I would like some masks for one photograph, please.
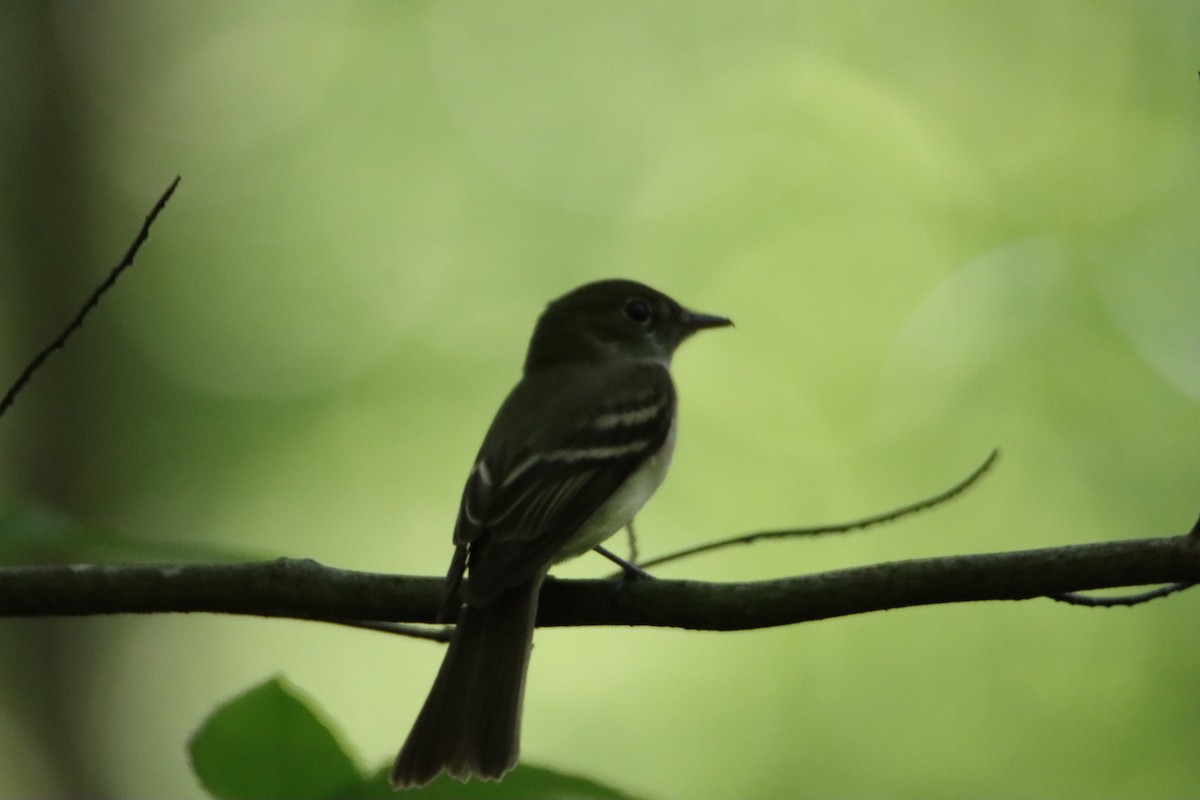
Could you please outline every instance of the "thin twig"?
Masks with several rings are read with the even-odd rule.
[[[1193,587],[1196,583],[1190,582],[1177,582],[1155,589],[1135,594],[1107,597],[1094,597],[1072,592],[1047,595],[1050,599],[1067,604],[1088,607],[1130,607],[1166,597]]]
[[[386,633],[442,643],[449,643],[454,626],[440,625],[436,626],[391,622],[313,616],[305,618],[311,621],[320,622],[369,631]],[[282,616],[290,618],[296,618],[291,614]]]
[[[6,412],[31,378],[54,352],[63,348],[71,335],[81,328],[86,318],[97,305],[104,294],[112,287],[123,272],[131,266],[141,246],[147,239],[152,225],[173,194],[180,181],[177,175],[160,197],[146,217],[144,223],[122,259],[93,292],[64,330],[28,364],[0,401],[0,417]]]
[[[646,568],[659,565],[691,556],[735,545],[743,545],[763,540],[798,537],[812,537],[833,534],[841,534],[886,523],[936,507],[956,497],[978,482],[992,467],[999,457],[1000,449],[994,449],[985,461],[960,482],[938,494],[910,504],[875,515],[848,522],[821,526],[750,533],[706,543],[677,551],[642,562],[637,565]]]

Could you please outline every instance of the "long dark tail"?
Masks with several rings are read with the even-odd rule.
[[[456,628],[430,693],[393,765],[389,778],[395,788],[419,787],[429,782],[443,770],[461,781],[476,777],[496,781],[517,764],[524,684],[531,649],[538,594],[542,576],[512,588],[479,607],[464,605],[459,612]]]

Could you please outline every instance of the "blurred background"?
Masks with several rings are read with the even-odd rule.
[[[431,2],[4,2],[0,11],[0,382],[7,385],[117,261],[158,195],[177,173],[184,179],[132,271],[0,423],[0,554],[6,562],[308,557],[343,568],[441,575],[461,485],[494,409],[516,379],[532,323],[546,301],[582,282],[615,275],[643,280],[697,309],[733,316],[738,327],[689,342],[676,359],[682,426],[672,476],[637,521],[643,556],[749,530],[842,521],[917,499],[956,482],[998,445],[1005,453],[993,476],[953,505],[887,529],[824,541],[762,544],[664,566],[663,576],[731,581],[774,577],[903,558],[1016,549],[1184,533],[1200,511],[1200,7],[1194,1],[957,3]],[[1087,610],[1041,601],[916,609],[736,635],[616,629],[540,631],[526,700],[524,758],[651,798],[1195,797],[1200,785],[1200,592],[1129,610]],[[213,705],[278,672],[322,704],[366,767],[384,764],[405,736],[442,656],[438,645],[314,624],[198,615],[0,622],[0,797],[200,797],[184,755],[187,737]],[[584,557],[558,574],[606,575],[606,563]]]

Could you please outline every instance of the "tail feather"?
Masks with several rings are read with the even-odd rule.
[[[496,781],[517,764],[524,688],[541,580],[541,576],[503,592],[481,607],[464,605],[459,612],[456,628],[430,693],[393,765],[390,775],[394,788],[422,787],[444,770],[457,779],[483,778]]]

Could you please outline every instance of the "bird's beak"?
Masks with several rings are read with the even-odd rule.
[[[695,312],[684,309],[680,322],[686,336],[703,329],[733,326],[732,320],[725,317]]]

